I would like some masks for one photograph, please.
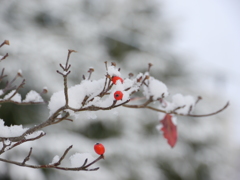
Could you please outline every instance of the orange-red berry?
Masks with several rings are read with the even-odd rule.
[[[119,79],[121,83],[123,83],[123,79],[121,77],[117,76],[113,76],[112,79],[113,84],[116,84]]]
[[[123,93],[120,91],[116,91],[114,94],[114,98],[117,100],[122,100],[123,96]]]
[[[105,153],[105,148],[101,143],[97,143],[94,145],[94,149],[97,154],[102,155]]]

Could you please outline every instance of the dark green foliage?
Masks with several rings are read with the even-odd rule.
[[[103,122],[99,121],[95,121],[97,122],[92,122],[88,124],[84,127],[81,128],[78,132],[87,137],[91,139],[103,139],[120,136],[121,134],[121,125],[118,123],[115,124],[113,123],[108,122],[108,123],[107,127]]]

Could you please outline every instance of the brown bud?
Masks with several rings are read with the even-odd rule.
[[[111,62],[112,67],[113,66],[116,66],[116,63],[115,62]]]
[[[129,75],[129,79],[130,78],[134,76],[134,74],[133,73],[129,73],[128,77]]]
[[[148,72],[150,72],[150,68],[154,65],[151,63],[149,63],[148,66]]]
[[[23,77],[22,74],[22,70],[20,68],[17,73],[17,76],[22,77]]]
[[[5,39],[4,44],[9,45],[10,45],[10,41],[8,40],[6,40]]]
[[[48,91],[47,87],[44,87],[42,93],[43,94],[49,93],[48,92]]]
[[[69,49],[68,51],[71,53],[74,52],[76,53],[78,51]]]
[[[150,77],[151,76],[147,75],[146,74],[145,79],[149,79]]]
[[[142,78],[142,75],[141,77],[137,79],[137,82],[141,82]]]
[[[88,72],[90,72],[88,73],[94,72],[94,68],[89,68]]]

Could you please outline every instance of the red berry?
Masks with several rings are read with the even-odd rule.
[[[94,149],[97,154],[102,155],[103,155],[105,151],[105,147],[100,143],[97,143],[94,145]]]
[[[123,96],[123,93],[120,91],[116,91],[114,94],[114,98],[117,100],[122,100]]]
[[[122,81],[120,82],[123,83],[123,79],[121,77],[117,76],[113,76],[112,79],[113,84],[116,84],[118,80]]]

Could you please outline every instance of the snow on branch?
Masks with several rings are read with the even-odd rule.
[[[16,126],[6,127],[3,120],[0,121],[0,140],[2,144],[0,151],[0,155],[28,141],[34,141],[46,135],[42,130],[43,128],[57,124],[63,121],[73,122],[72,116],[77,112],[88,111],[109,110],[121,106],[126,108],[145,109],[149,109],[157,112],[161,124],[157,127],[159,131],[164,131],[163,135],[167,139],[170,146],[174,147],[177,141],[177,116],[203,117],[215,115],[221,112],[228,107],[229,103],[217,111],[204,114],[194,114],[193,111],[201,98],[195,98],[191,96],[185,96],[178,94],[172,96],[172,102],[165,99],[169,95],[169,91],[166,85],[161,81],[151,76],[150,71],[152,64],[149,63],[146,73],[140,73],[135,76],[130,72],[128,77],[124,78],[115,63],[111,63],[105,62],[106,71],[101,78],[94,80],[91,79],[94,68],[90,67],[88,71],[88,75],[83,75],[83,79],[81,83],[68,88],[68,76],[71,72],[71,65],[69,61],[71,55],[76,50],[69,50],[65,64],[59,64],[61,70],[57,70],[57,73],[61,75],[63,79],[63,90],[58,92],[53,93],[48,103],[49,115],[44,122],[29,128],[24,128],[21,126]],[[51,163],[44,165],[33,165],[28,163],[34,149],[30,148],[28,155],[24,158],[22,162],[12,161],[0,158],[0,161],[8,163],[31,168],[53,168],[61,170],[74,171],[88,171],[97,170],[100,168],[89,168],[98,161],[104,158],[103,154],[98,153],[102,151],[97,152],[100,156],[88,164],[89,158],[87,156],[82,164],[77,164],[77,167],[68,167],[60,166],[62,162],[65,158],[72,146],[66,149],[61,157],[55,156]],[[5,88],[0,90],[0,104],[8,102],[18,104],[34,104],[45,103],[40,94],[33,90],[29,91],[23,101],[18,89],[23,88],[25,82],[25,78],[18,86],[14,85],[17,78],[22,78],[22,72],[20,69],[13,80],[9,82],[7,81]],[[70,157],[71,164],[76,165],[74,158],[80,159],[85,155],[75,154]],[[4,74],[4,68],[3,67],[0,77],[0,83],[8,76]],[[137,92],[141,92],[143,96],[131,98]],[[9,44],[9,41],[4,41],[0,46],[1,47],[6,44]],[[144,103],[134,103],[139,100],[144,100]],[[47,93],[47,88],[43,88],[43,93]],[[5,59],[7,57],[2,57],[1,60]]]

